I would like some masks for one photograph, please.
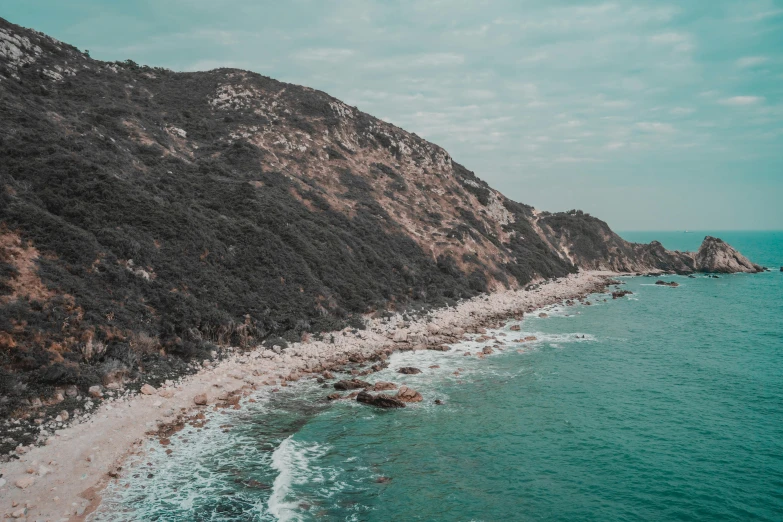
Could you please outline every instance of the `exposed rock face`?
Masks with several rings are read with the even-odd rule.
[[[735,273],[739,272],[754,273],[763,272],[763,267],[753,263],[729,245],[720,239],[710,236],[706,236],[695,256],[695,262],[697,271],[709,273]]]

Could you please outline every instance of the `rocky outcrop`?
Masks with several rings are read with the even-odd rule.
[[[720,239],[711,236],[707,236],[696,253],[694,258],[697,271],[708,273],[736,273],[740,272],[751,273],[756,273],[764,271],[763,267],[752,262],[728,244]]]
[[[406,386],[401,386],[395,398],[407,403],[417,402],[421,402],[423,399],[422,395],[417,391],[413,389]]]
[[[606,223],[581,211],[550,214],[545,212],[536,215],[535,224],[540,233],[562,256],[582,269],[606,270],[629,273],[648,272],[671,272],[681,274],[689,274],[695,272],[718,273],[759,272],[764,268],[751,262],[722,240],[707,235],[697,252],[684,252],[667,250],[659,241],[653,241],[648,244],[630,243],[612,231]]]
[[[357,379],[352,379],[350,380],[341,380],[335,383],[334,386],[335,389],[345,391],[345,390],[364,389],[371,388],[373,384]]]
[[[374,395],[365,391],[363,391],[358,393],[356,400],[358,402],[382,408],[405,408],[405,403],[400,399],[383,394]]]

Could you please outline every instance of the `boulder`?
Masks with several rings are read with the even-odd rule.
[[[543,318],[547,318],[549,314],[542,312],[538,314],[538,317]]]
[[[18,479],[15,483],[16,487],[20,488],[21,489],[25,489],[31,486],[35,483],[35,477],[31,476],[25,476],[25,477]]]
[[[407,342],[408,335],[407,331],[403,330],[399,330],[397,331],[396,331],[393,337],[393,341],[397,343]]]
[[[373,395],[365,390],[357,394],[356,398],[357,402],[383,408],[401,408],[405,407],[405,403],[396,397],[391,397],[384,394]]]
[[[618,291],[612,292],[612,298],[615,299],[621,298],[627,295],[633,294],[633,292],[626,290],[620,290]]]
[[[327,380],[330,380],[335,378],[333,374],[329,371],[325,371],[322,373],[322,377]]]
[[[413,367],[402,367],[398,369],[398,373],[411,375],[414,374],[418,374],[422,373],[420,369]]]
[[[396,396],[396,398],[404,402],[420,402],[424,399],[421,394],[415,390],[406,386],[401,386]]]
[[[336,400],[338,400],[342,398],[342,395],[338,393],[332,393],[327,396],[327,399],[331,401]]]
[[[490,347],[484,347],[482,350],[483,354],[487,355],[490,354],[494,353],[493,349]]]
[[[201,406],[206,405],[208,401],[207,398],[206,394],[202,393],[195,396],[193,400],[196,405],[200,405]]]
[[[102,397],[103,393],[102,392],[102,387],[99,385],[92,385],[88,390],[89,397],[98,398]]]
[[[173,389],[169,388],[162,388],[158,390],[158,394],[160,397],[167,398],[171,398],[173,397],[175,392]]]
[[[340,380],[333,385],[336,390],[344,390],[365,389],[373,387],[370,383],[358,379],[353,379],[349,380]]]
[[[371,366],[372,373],[373,372],[377,372],[388,367],[390,363],[386,362],[380,362]]]
[[[667,282],[662,280],[658,280],[655,284],[661,286],[678,287],[679,285],[678,283],[673,281],[671,282]]]
[[[397,389],[397,385],[393,383],[389,382],[386,382],[380,381],[375,383],[373,387],[373,391],[380,391],[393,390]]]
[[[511,331],[519,331],[521,330],[521,326],[519,325],[512,325],[510,328]]]
[[[152,395],[156,393],[157,392],[156,388],[148,384],[145,384],[141,387],[140,392],[145,395]]]

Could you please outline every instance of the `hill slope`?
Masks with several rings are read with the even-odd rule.
[[[187,73],[93,60],[73,47],[0,18],[0,286],[0,415],[14,410],[25,397],[51,393],[55,386],[76,385],[84,388],[113,372],[145,372],[159,379],[183,369],[182,360],[207,357],[215,345],[279,344],[361,323],[361,314],[418,306],[440,306],[484,292],[575,272],[580,267],[635,271],[658,269],[686,272],[698,269],[694,255],[668,252],[659,245],[632,245],[622,240],[601,221],[578,212],[547,214],[505,198],[435,145],[314,90],[231,69]]]

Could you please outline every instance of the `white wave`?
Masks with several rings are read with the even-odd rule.
[[[304,520],[304,514],[297,510],[297,502],[289,500],[294,485],[304,484],[310,480],[321,483],[324,479],[319,470],[311,470],[311,461],[323,455],[326,451],[326,447],[316,444],[307,444],[295,441],[293,435],[283,440],[273,453],[271,459],[271,467],[279,473],[274,481],[272,489],[267,505],[267,511],[280,521],[297,521]]]

